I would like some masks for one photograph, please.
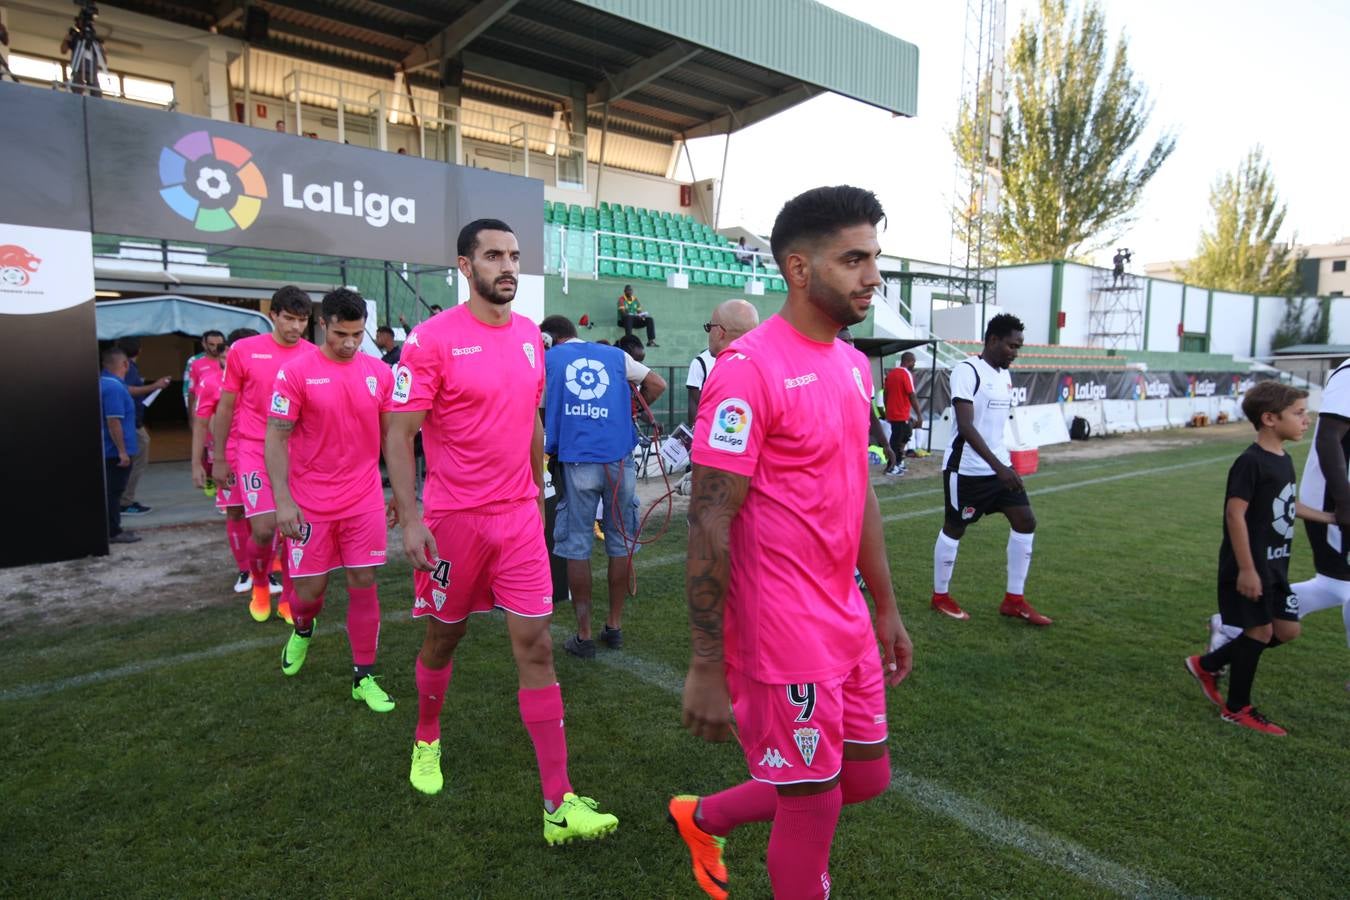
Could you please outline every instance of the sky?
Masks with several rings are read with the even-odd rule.
[[[1235,168],[1252,146],[1262,144],[1288,212],[1281,238],[1307,243],[1332,242],[1350,234],[1350,80],[1345,55],[1350,44],[1350,3],[1327,0],[1228,0],[1101,0],[1112,41],[1124,31],[1136,80],[1145,85],[1154,108],[1141,157],[1163,129],[1177,135],[1176,149],[1145,190],[1136,221],[1115,245],[1133,249],[1135,264],[1190,257],[1210,220],[1209,189],[1217,175]],[[731,136],[719,227],[743,225],[766,237],[781,203],[794,194],[820,184],[851,183],[877,191],[889,218],[881,243],[886,253],[946,263],[953,253],[948,207],[955,183],[955,165],[948,138],[958,106],[966,3],[955,0],[824,0],[826,5],[917,45],[920,51],[918,115],[906,119],[834,94],[821,96]],[[719,136],[689,143],[696,178],[719,176],[725,140]],[[1035,0],[1008,0],[1009,41],[1025,12],[1035,8]],[[1109,264],[1111,247],[1095,253],[1095,262]],[[684,163],[678,177],[690,177]]]

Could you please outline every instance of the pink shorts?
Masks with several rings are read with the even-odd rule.
[[[232,467],[225,484],[217,483],[215,502],[217,508],[224,509],[228,507],[242,506],[243,502],[235,488],[238,476]]]
[[[304,523],[301,540],[285,539],[292,577],[309,577],[323,575],[336,569],[380,566],[386,561],[387,537],[386,514],[383,507],[337,520]]]
[[[424,520],[435,539],[439,555],[432,572],[414,571],[414,618],[428,615],[447,624],[462,622],[472,613],[499,607],[521,616],[540,617],[552,614],[552,584],[545,540],[537,502],[529,500],[475,510],[446,512]]]
[[[778,785],[830,781],[841,772],[844,743],[873,744],[887,740],[884,686],[879,655],[875,650],[864,657],[849,673],[830,680],[804,684],[770,684],[752,680],[733,667],[727,666],[727,680],[740,741],[752,779]]]
[[[236,475],[235,489],[241,498],[247,518],[275,512],[275,504],[263,452],[263,444],[256,442],[241,442],[231,466]]]

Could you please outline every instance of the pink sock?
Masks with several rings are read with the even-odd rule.
[[[415,740],[429,743],[438,740],[440,736],[440,715],[453,668],[453,660],[442,669],[437,670],[426,667],[419,657],[416,662],[415,675],[419,698],[418,722],[415,734]]]
[[[545,800],[555,806],[562,802],[564,794],[572,791],[567,771],[567,749],[563,719],[564,711],[559,683],[537,689],[519,689],[518,696],[520,715],[534,745]]]
[[[829,896],[830,883],[828,869],[831,844],[842,805],[842,793],[838,785],[823,793],[804,796],[780,796],[767,851],[767,864],[774,896],[778,900],[818,900]]]
[[[380,624],[380,612],[377,595],[377,587],[373,585],[367,588],[348,588],[349,602],[347,616],[348,635],[352,650],[353,664],[357,666],[369,666],[375,664]]]
[[[294,628],[299,631],[304,631],[312,628],[315,618],[321,613],[325,600],[324,595],[320,594],[314,601],[305,601],[296,594],[291,598],[290,606]]]
[[[889,755],[874,760],[844,760],[839,784],[841,789],[843,804],[851,804],[865,801],[880,795],[889,787],[891,775]]]
[[[226,519],[226,537],[233,557],[239,571],[250,571],[251,565],[250,560],[251,552],[249,548],[251,541],[250,530],[246,520]]]
[[[249,561],[249,569],[254,585],[266,585],[274,552],[272,544],[260,544],[250,537],[248,548],[250,552]],[[245,519],[245,527],[250,527]]]
[[[753,780],[749,780],[716,794],[701,798],[697,820],[697,824],[707,833],[719,836],[726,836],[736,827],[746,822],[768,821],[774,818],[778,802],[777,789],[771,784]]]

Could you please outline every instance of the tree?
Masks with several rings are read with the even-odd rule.
[[[1001,169],[1003,186],[998,211],[983,226],[997,235],[1000,261],[1010,263],[1075,257],[1113,242],[1129,223],[1145,187],[1175,148],[1175,138],[1168,133],[1156,139],[1141,163],[1137,153],[1153,107],[1129,65],[1127,42],[1122,34],[1109,55],[1105,18],[1097,1],[1088,0],[1080,18],[1070,18],[1068,0],[1040,0],[1038,17],[1023,19],[1006,55],[1008,91],[1000,155],[989,162]],[[967,191],[953,210],[956,231],[967,243],[979,225],[983,148],[993,144],[982,139],[989,106],[987,77],[973,108],[965,103],[952,136],[953,147],[968,172]]]
[[[1218,289],[1250,294],[1291,295],[1297,292],[1299,284],[1297,269],[1299,256],[1289,244],[1276,244],[1276,238],[1285,220],[1287,206],[1280,201],[1268,163],[1259,145],[1250,150],[1235,170],[1221,174],[1212,185],[1210,195],[1213,223],[1201,236],[1196,257],[1180,269],[1181,276],[1189,282]]]

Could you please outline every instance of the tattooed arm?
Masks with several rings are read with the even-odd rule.
[[[270,415],[267,424],[264,451],[264,458],[275,501],[277,525],[283,536],[294,539],[300,539],[300,530],[303,523],[302,515],[289,490],[288,476],[289,472],[289,441],[295,422]],[[244,485],[243,490],[249,489]]]
[[[725,741],[730,735],[730,713],[723,658],[723,609],[730,572],[729,534],[731,522],[745,500],[750,478],[695,463],[692,476],[693,490],[689,513],[689,530],[686,587],[691,629],[692,659],[684,690],[683,724],[691,733],[710,741]]]

